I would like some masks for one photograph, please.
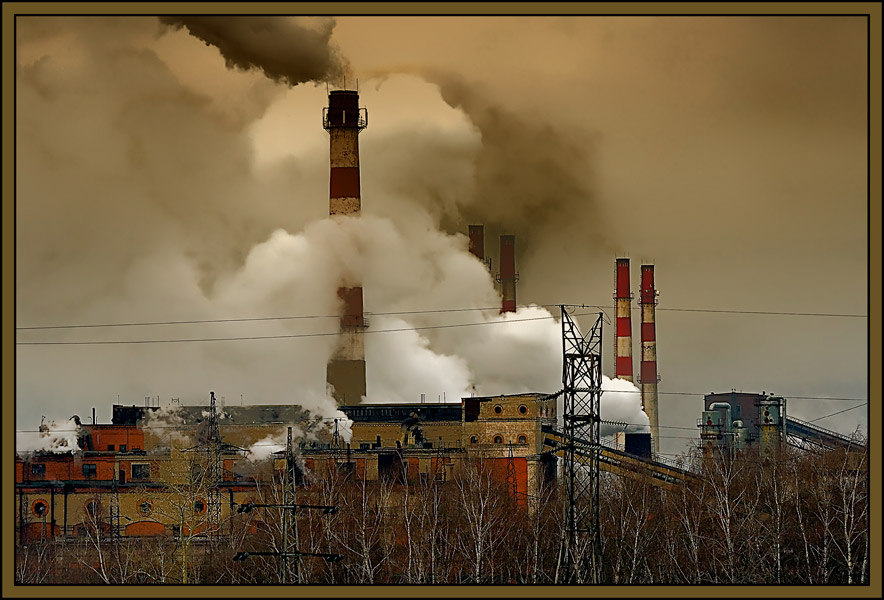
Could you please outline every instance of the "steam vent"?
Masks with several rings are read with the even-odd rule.
[[[323,112],[323,126],[330,134],[330,167],[329,216],[342,215],[359,216],[361,209],[358,134],[367,126],[367,110],[359,108],[358,91],[338,90],[329,92],[329,105]],[[365,327],[361,281],[356,287],[339,287],[338,292],[343,308],[340,325],[341,333],[338,343],[327,366],[327,383],[334,387],[333,394],[338,404],[350,405],[359,404],[366,393],[366,370],[363,334]]]

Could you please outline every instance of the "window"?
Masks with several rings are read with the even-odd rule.
[[[501,444],[503,443],[503,439],[502,436],[498,435],[495,435],[493,439],[493,443],[496,444]]]
[[[100,511],[100,505],[98,501],[94,500],[89,500],[91,501],[87,501],[84,507],[86,512],[90,517],[95,518],[97,517]]]
[[[520,405],[518,409],[519,413],[523,415],[526,415],[528,411],[527,406],[525,405]]]
[[[119,448],[119,451],[122,452],[126,452],[127,450],[127,445],[121,444]]]
[[[151,472],[150,463],[142,463],[138,464],[131,464],[131,475],[133,480],[146,480],[150,478]]]
[[[360,443],[360,445],[359,449],[362,450],[368,450],[371,448],[371,444],[366,442],[362,442],[364,443]]]
[[[109,451],[114,451],[115,449],[115,445],[113,444],[108,444],[107,449]]]
[[[82,464],[82,472],[84,476],[90,477],[94,477],[97,472],[97,464]]]
[[[144,500],[139,503],[139,510],[142,515],[147,516],[151,514],[152,510],[152,503],[148,500]]]
[[[502,406],[499,405],[495,405],[493,409],[494,413],[498,415],[500,415],[502,412]]]
[[[476,435],[472,435],[470,438],[470,443],[473,444],[477,444],[478,442],[478,438]]]
[[[518,443],[521,444],[527,444],[527,437],[524,435],[519,435],[518,438]]]
[[[194,501],[193,509],[195,514],[201,514],[205,512],[207,507],[205,502],[201,500]]]
[[[34,502],[32,509],[34,514],[39,517],[46,515],[48,508],[48,503],[44,500],[41,499]]]
[[[42,463],[38,464],[31,464],[31,475],[45,475],[46,469],[46,465]]]

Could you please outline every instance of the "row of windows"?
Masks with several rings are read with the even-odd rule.
[[[500,405],[495,405],[493,408],[493,412],[497,415],[501,415],[503,412],[503,407]],[[526,415],[528,411],[527,406],[523,404],[518,407],[518,412],[522,415]]]
[[[151,469],[149,463],[133,463],[131,466],[131,478],[135,480],[145,480],[150,478]],[[97,473],[97,464],[93,463],[84,463],[82,466],[82,475],[89,477],[94,477]],[[35,463],[31,465],[31,475],[45,475],[46,471],[46,467],[45,463]]]
[[[503,436],[499,435],[495,435],[493,438],[493,444],[503,444],[504,440]],[[527,444],[527,435],[519,435],[517,439],[517,444]],[[480,441],[477,435],[472,435],[470,438],[470,444],[476,444]]]

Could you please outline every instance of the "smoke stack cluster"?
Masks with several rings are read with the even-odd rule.
[[[367,112],[359,107],[358,91],[338,90],[329,92],[329,105],[323,112],[323,126],[330,134],[330,166],[329,215],[359,216],[361,209],[358,134],[367,126]],[[333,395],[338,404],[350,405],[359,403],[366,394],[366,371],[363,333],[365,326],[363,307],[363,292],[361,286],[342,287],[337,290],[344,307],[344,312],[341,318],[341,335],[327,368],[327,383],[334,387]]]
[[[615,377],[633,382],[632,340],[631,319],[631,305],[632,295],[630,290],[629,267],[629,258],[617,258],[616,263],[616,273],[615,277],[616,285],[614,293],[616,316],[615,351]]]
[[[654,452],[659,452],[658,395],[657,390],[658,379],[656,359],[655,309],[657,302],[657,293],[654,283],[654,265],[641,265],[641,274],[640,299],[642,320],[641,327],[641,357],[640,376],[641,392],[643,409],[649,418]]]
[[[500,235],[500,271],[498,274],[497,279],[500,284],[502,296],[502,303],[500,313],[511,312],[516,312],[516,283],[518,280],[518,274],[515,270],[515,235]]]

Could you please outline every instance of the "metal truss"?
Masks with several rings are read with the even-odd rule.
[[[567,494],[566,503],[566,519],[567,533],[563,555],[563,584],[597,584],[601,582],[601,556],[599,520],[600,404],[602,378],[601,371],[602,312],[597,318],[589,333],[584,337],[563,304],[562,306],[563,368],[564,431],[567,444],[565,458]]]
[[[220,433],[219,422],[214,392],[210,392],[211,397],[209,421],[206,442],[207,459],[206,464],[206,480],[208,489],[207,510],[210,527],[208,532],[210,536],[216,536],[220,534],[221,513],[221,494],[220,485],[222,481],[222,466],[221,462],[222,442]]]

